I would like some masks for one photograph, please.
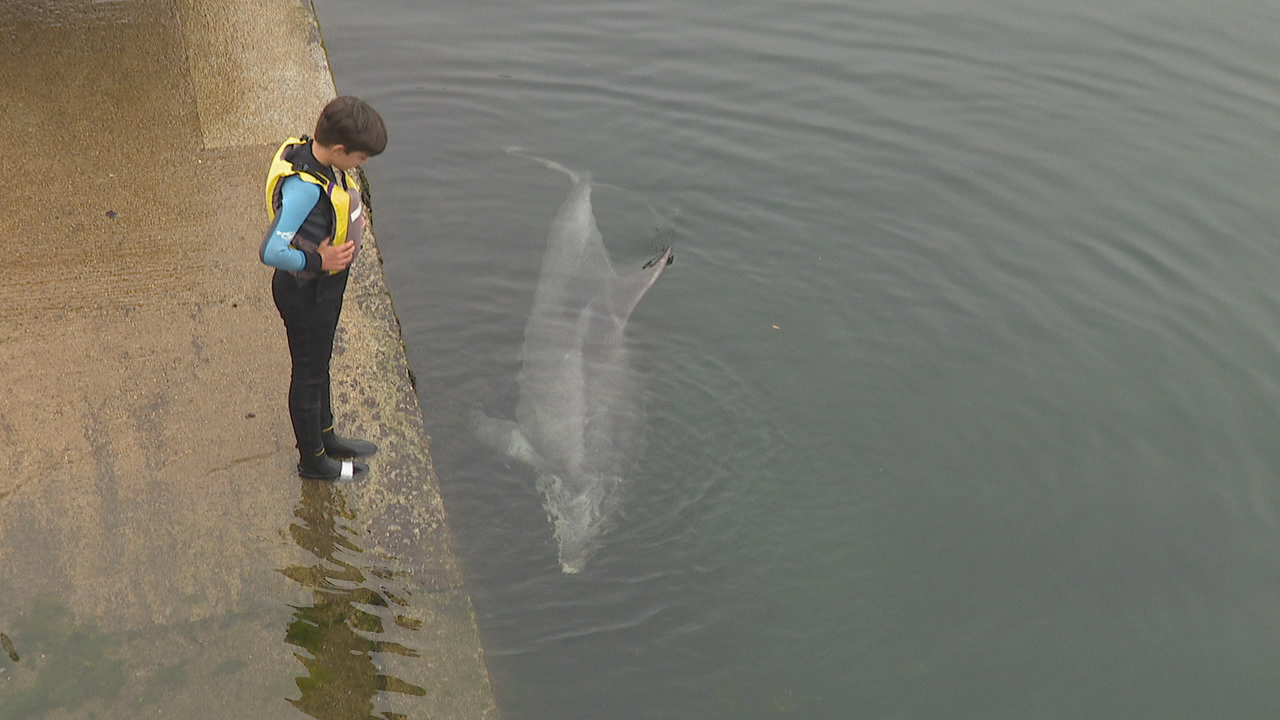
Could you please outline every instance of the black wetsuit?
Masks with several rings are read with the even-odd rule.
[[[332,431],[334,423],[331,401],[330,364],[335,336],[349,274],[349,269],[333,274],[319,272],[318,254],[304,250],[306,257],[305,269],[300,271],[276,269],[272,279],[273,299],[285,326],[292,363],[288,407],[300,455],[305,459],[324,454],[323,433]],[[302,240],[317,245],[333,235],[333,209],[324,193],[318,193],[317,200],[296,232]],[[288,159],[299,169],[335,182],[345,175],[316,161],[309,143],[296,148]],[[273,223],[263,244],[264,249],[277,229]],[[283,192],[277,192],[277,203],[282,202]]]

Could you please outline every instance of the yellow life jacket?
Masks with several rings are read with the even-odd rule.
[[[298,168],[285,157],[291,149],[311,141],[307,138],[291,137],[282,144],[276,152],[269,167],[265,189],[266,207],[270,220],[274,222],[276,215],[275,199],[280,184],[286,177],[294,176],[318,186],[332,209],[332,245],[339,246],[351,239],[357,243],[357,251],[364,224],[358,181],[349,173],[335,170],[336,175],[346,182],[335,183],[322,175]],[[316,247],[298,246],[299,239],[297,235],[292,243],[300,249],[314,251]],[[303,239],[307,246],[314,244]],[[339,271],[329,271],[334,274]]]

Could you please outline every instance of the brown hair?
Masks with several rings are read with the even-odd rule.
[[[363,152],[371,156],[379,155],[385,148],[387,141],[387,131],[381,116],[366,102],[355,96],[340,96],[329,102],[322,111],[315,128],[315,141],[326,147],[342,145],[350,152]]]

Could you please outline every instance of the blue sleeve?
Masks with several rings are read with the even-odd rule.
[[[260,259],[264,264],[287,271],[300,271],[307,267],[308,260],[307,254],[289,244],[319,198],[320,188],[295,176],[289,176],[281,182],[281,207],[260,248]]]

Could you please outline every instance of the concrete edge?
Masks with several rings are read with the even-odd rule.
[[[353,267],[335,346],[333,365],[334,410],[342,431],[376,440],[382,449],[370,462],[370,476],[365,482],[341,489],[364,526],[368,553],[413,558],[404,565],[414,568],[413,583],[420,593],[431,593],[435,599],[422,598],[407,611],[417,611],[443,642],[423,652],[432,668],[442,672],[443,693],[432,717],[500,718],[484,658],[474,609],[453,550],[449,527],[430,453],[430,443],[393,300],[383,270],[384,261],[376,237],[376,202],[362,173],[368,217],[361,253]],[[309,11],[311,39],[321,45],[320,61],[336,91],[336,86],[323,44],[323,33],[313,0],[300,0]]]

